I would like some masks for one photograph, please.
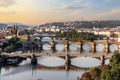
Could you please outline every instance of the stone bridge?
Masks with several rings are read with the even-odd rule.
[[[66,54],[60,53],[62,54],[47,53],[34,53],[34,56],[37,57],[51,56],[59,57],[64,59],[65,61],[65,66],[63,66],[65,70],[67,70],[71,69],[72,65],[71,67],[71,59],[74,58],[85,57],[89,57],[98,59],[102,62],[99,63],[104,64],[105,64],[105,60],[110,58],[112,56],[110,55],[95,54],[70,54],[64,53]],[[25,53],[21,54],[6,54],[7,56],[12,57],[19,57],[17,56],[22,57],[29,58],[33,58],[33,53]],[[32,59],[31,60],[32,62]]]
[[[95,58],[101,60],[101,59],[104,55],[104,60],[108,59],[112,56],[110,55],[105,54],[107,55],[103,54],[105,55],[102,54],[91,54],[93,53],[87,54],[73,54],[63,53],[65,54],[61,53],[55,53],[57,54],[53,53],[24,53],[20,54],[6,54],[7,56],[14,57],[19,56],[20,57],[31,58],[33,54],[37,57],[49,56],[53,56],[63,58],[65,59],[68,55],[70,58],[86,57],[88,57]]]

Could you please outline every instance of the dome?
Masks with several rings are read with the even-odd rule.
[[[38,62],[38,64],[46,67],[58,67],[66,65],[65,64],[65,60],[61,58],[53,56],[43,56],[45,57],[41,57],[37,58]]]

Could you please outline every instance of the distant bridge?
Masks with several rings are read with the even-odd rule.
[[[34,54],[36,57],[50,56],[52,56],[64,58],[69,55],[71,59],[72,58],[85,57],[97,58],[97,59],[101,60],[101,56],[102,58],[103,54],[92,54],[94,53],[86,54],[71,54],[63,53],[65,54],[61,53],[24,53],[20,54],[5,54],[11,57],[19,56],[20,57],[27,57],[25,58],[30,57]],[[104,55],[105,60],[106,59],[108,59],[112,56],[110,55],[106,55],[108,54]]]

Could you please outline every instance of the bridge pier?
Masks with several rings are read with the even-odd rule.
[[[37,59],[35,55],[36,54],[32,54],[31,59],[31,63],[32,65],[36,65],[37,63]]]
[[[65,57],[65,69],[68,70],[70,69],[71,64],[71,60],[69,55],[68,53]]]
[[[105,63],[105,56],[103,54],[101,57],[101,65],[104,65]]]
[[[53,54],[55,51],[55,42],[53,40],[51,43],[52,51]]]
[[[38,45],[38,50],[41,54],[42,48],[42,44],[40,40],[40,43]]]

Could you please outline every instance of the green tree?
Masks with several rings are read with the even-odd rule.
[[[10,53],[14,51],[15,51],[15,46],[13,45],[9,45],[11,46],[6,46],[8,47],[4,48],[4,52]]]
[[[3,42],[2,49],[3,49],[10,45],[10,44],[5,42],[4,44]]]
[[[111,57],[110,62],[110,66],[113,68],[118,68],[120,64],[120,55],[118,51],[115,51],[113,56]]]
[[[20,41],[20,38],[19,38],[15,36],[16,37],[12,37],[11,40],[10,38],[8,42],[11,44],[13,44],[13,45],[19,41]]]
[[[92,67],[94,68],[90,68],[90,73],[89,71],[90,74],[92,79],[95,79],[100,77],[101,69],[97,67]]]
[[[90,73],[88,72],[84,73],[82,74],[84,75],[82,75],[80,80],[93,80],[91,77]]]
[[[101,76],[101,80],[119,80],[120,78],[120,55],[118,51],[115,51],[111,58],[110,59],[110,63],[111,69],[110,70],[106,70],[102,72]]]
[[[120,71],[114,70],[106,70],[102,72],[101,76],[101,80],[119,80],[120,78]]]
[[[94,71],[98,73],[102,72],[101,71],[98,67],[97,67],[90,68],[90,71]]]
[[[21,31],[20,30],[19,35],[27,35],[28,34],[28,30],[26,29],[25,29]]]
[[[120,80],[120,53],[116,51],[115,51],[111,58],[110,59],[110,65],[102,65],[98,67],[93,68],[92,67],[88,73],[87,71],[85,76],[85,73],[83,74],[80,80],[88,80],[86,79],[82,79],[84,78],[88,78],[89,75],[89,79],[98,80]]]
[[[15,45],[15,47],[16,49],[23,48],[23,46],[22,42],[18,41]]]

